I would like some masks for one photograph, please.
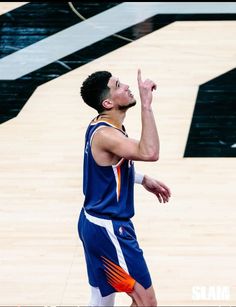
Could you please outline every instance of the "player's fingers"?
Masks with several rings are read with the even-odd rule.
[[[162,198],[161,198],[159,193],[156,194],[156,195],[160,203],[162,203]]]
[[[163,192],[163,193],[168,200],[170,196],[167,190],[166,190],[164,191]]]
[[[169,202],[168,201],[168,198],[166,196],[162,195],[164,202],[165,203]]]
[[[157,87],[156,83],[153,83],[152,88],[151,88],[153,92],[154,89],[155,91]]]
[[[165,189],[169,197],[171,197],[171,190],[166,186],[165,185]]]
[[[167,198],[165,194],[161,192],[157,192],[157,194],[156,195],[160,197],[158,198],[160,198],[162,203],[164,203],[168,202],[168,196]]]
[[[161,192],[164,196],[165,194],[165,197],[169,197],[169,193],[167,189],[162,186],[161,188]]]
[[[161,197],[162,195],[163,203],[166,203],[167,201],[166,197],[164,197],[166,196],[162,194]]]
[[[161,183],[162,188],[164,188],[168,194],[170,196],[171,196],[171,192],[169,188],[163,183]]]
[[[164,201],[164,203],[168,202],[169,201],[169,197],[164,193],[161,194],[161,195]]]
[[[165,196],[166,203],[169,202],[169,197],[167,197]]]

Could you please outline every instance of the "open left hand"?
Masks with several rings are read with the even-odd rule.
[[[171,192],[169,188],[163,183],[150,177],[146,175],[145,174],[142,184],[146,190],[156,195],[160,203],[166,203],[168,202],[170,197],[171,197]]]

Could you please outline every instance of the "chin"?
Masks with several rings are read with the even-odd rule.
[[[134,100],[131,102],[130,103],[128,106],[128,107],[132,107],[136,105],[136,100]]]
[[[132,107],[136,105],[136,100],[131,101],[128,105],[123,106],[119,106],[119,110],[127,110]]]

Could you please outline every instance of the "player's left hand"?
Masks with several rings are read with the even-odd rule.
[[[146,175],[145,174],[142,184],[146,190],[156,195],[160,203],[166,203],[168,202],[170,197],[171,197],[171,192],[169,188],[163,183],[150,177]]]

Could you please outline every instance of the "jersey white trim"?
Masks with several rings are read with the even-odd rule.
[[[108,127],[106,125],[102,125],[98,127],[93,131],[93,132],[90,138],[89,144],[90,142],[90,146],[91,148],[93,138],[96,132],[100,129],[104,127]],[[117,167],[126,159],[122,158],[117,162],[117,164],[113,165],[109,165],[107,166]],[[118,128],[109,123],[108,124],[117,129],[118,129]],[[104,121],[102,121],[104,122],[100,121],[99,123],[108,123]],[[95,125],[98,123],[93,123],[95,124],[91,124],[91,125]]]
[[[105,228],[116,250],[119,264],[125,271],[129,274],[129,273],[125,259],[118,240],[114,232],[114,230],[113,225],[111,220],[104,219],[95,217],[87,213],[84,208],[84,212],[87,219],[92,223]]]
[[[90,146],[91,146],[93,138],[96,132],[100,129],[107,126],[103,125],[98,127],[93,131],[93,132],[90,138]]]
[[[122,158],[116,163],[118,164],[112,165],[111,166],[116,168],[122,164],[125,159],[126,158]]]

